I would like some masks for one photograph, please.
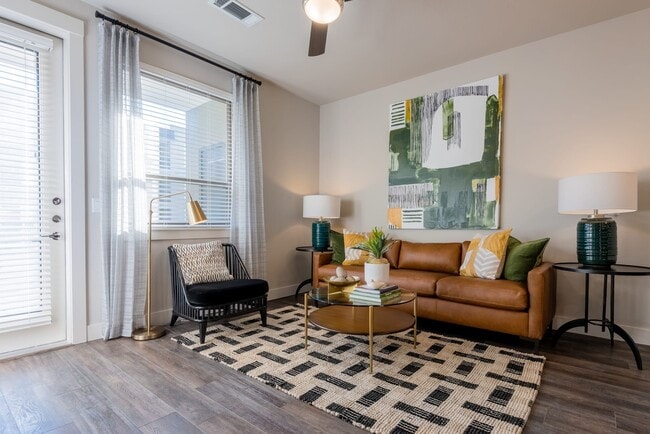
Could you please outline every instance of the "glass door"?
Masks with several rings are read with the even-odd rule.
[[[65,264],[66,250],[64,226],[65,217],[63,136],[62,65],[62,43],[57,38],[5,21],[0,21],[0,358],[30,349],[65,341],[67,337]]]

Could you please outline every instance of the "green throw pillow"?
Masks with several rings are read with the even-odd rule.
[[[345,259],[344,241],[343,234],[339,232],[331,230],[330,235],[331,246],[333,250],[332,263],[338,264],[342,264]]]
[[[545,238],[533,241],[523,243],[514,237],[510,237],[508,243],[506,257],[503,272],[503,277],[508,280],[519,281],[525,281],[529,271],[542,262],[542,258],[543,252],[550,238]]]

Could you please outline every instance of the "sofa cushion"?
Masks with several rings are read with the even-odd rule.
[[[398,268],[403,269],[430,271],[453,274],[458,274],[460,265],[461,249],[461,243],[414,243],[406,241],[402,241],[400,249]]]
[[[410,292],[415,292],[418,296],[435,297],[435,290],[437,282],[442,279],[450,276],[450,274],[437,272],[406,269],[390,269],[389,283],[398,285],[402,290]]]
[[[234,279],[228,269],[222,244],[220,241],[212,241],[208,242],[191,244],[173,244],[185,284],[188,285],[210,282],[217,282]]]
[[[500,309],[518,311],[523,311],[528,309],[529,300],[527,287],[524,283],[501,279],[493,280],[461,276],[451,276],[440,279],[437,283],[436,288],[436,296],[441,299],[461,303]]]
[[[332,263],[338,264],[342,264],[345,259],[344,240],[343,233],[332,230],[331,229],[330,234],[331,245],[333,253],[332,259]]]
[[[466,255],[468,249],[471,242],[472,241],[467,240],[465,241],[463,241],[461,245],[461,264],[464,262]]]
[[[511,229],[498,232],[483,236],[477,235],[471,241],[460,269],[461,276],[478,277],[489,279],[498,279],[501,274],[506,254],[507,245]]]
[[[203,307],[213,306],[230,303],[260,296],[267,294],[269,289],[268,284],[265,280],[257,279],[235,279],[229,281],[206,283],[200,283],[187,286],[186,293],[188,301],[191,305]]]
[[[389,262],[391,268],[397,268],[398,266],[400,250],[401,250],[401,240],[395,240],[391,245],[388,251],[383,255]]]
[[[508,280],[523,281],[527,280],[528,272],[541,263],[543,252],[550,238],[540,239],[523,243],[514,237],[510,237],[503,272],[503,277]]]
[[[355,249],[354,246],[367,240],[367,237],[365,233],[355,233],[344,229],[343,233],[345,254],[345,258],[343,262],[344,265],[360,265],[366,262],[369,255],[369,252],[358,249]]]

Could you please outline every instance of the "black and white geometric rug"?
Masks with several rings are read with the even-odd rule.
[[[268,327],[262,327],[257,314],[209,327],[204,345],[199,344],[198,332],[190,332],[171,338],[189,348],[371,432],[386,433],[434,432],[439,433],[514,433],[522,431],[538,391],[545,357],[424,332],[419,333],[417,350],[413,349],[412,330],[392,335],[376,336],[374,342],[374,374],[368,372],[368,337],[340,334],[310,326],[308,349],[304,349],[304,307],[288,306],[268,312]]]

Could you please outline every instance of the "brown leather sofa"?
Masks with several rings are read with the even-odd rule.
[[[405,241],[396,241],[385,256],[391,265],[389,282],[399,285],[403,290],[417,293],[417,313],[419,317],[510,334],[539,341],[550,326],[554,316],[556,296],[555,279],[551,263],[543,263],[529,271],[526,283],[502,279],[492,280],[460,276],[459,270],[469,243],[416,243]],[[336,275],[336,268],[341,265],[331,263],[333,252],[316,252],[313,260],[312,285],[327,286],[323,279]],[[364,279],[364,267],[345,265],[347,273]],[[401,309],[413,309],[409,304]]]

